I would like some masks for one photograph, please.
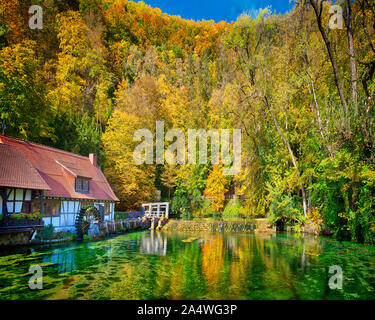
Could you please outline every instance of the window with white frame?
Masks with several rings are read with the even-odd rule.
[[[7,190],[8,199],[6,204],[8,213],[18,213],[22,212],[29,213],[31,210],[32,190],[25,189],[21,189],[9,188]]]

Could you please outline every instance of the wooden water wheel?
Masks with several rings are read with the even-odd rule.
[[[91,224],[94,223],[101,223],[101,217],[100,213],[96,207],[92,206],[89,206],[82,208],[76,218],[75,224],[77,236],[77,240],[82,240],[84,235],[87,235]]]

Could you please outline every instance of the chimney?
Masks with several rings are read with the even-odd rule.
[[[97,155],[93,153],[90,153],[89,155],[89,159],[92,164],[92,165],[97,166]]]

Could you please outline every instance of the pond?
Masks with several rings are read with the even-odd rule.
[[[98,242],[74,243],[58,247],[45,247],[19,248],[12,251],[0,252],[0,299],[375,299],[375,247],[352,243],[344,243],[328,238],[283,233],[267,235],[241,234],[156,232],[144,231],[121,235]],[[28,284],[31,276],[28,269],[33,265],[40,265],[43,271],[43,289],[30,289]],[[330,267],[335,265],[341,267],[343,274],[342,289],[330,289],[329,280],[333,275],[328,272]]]

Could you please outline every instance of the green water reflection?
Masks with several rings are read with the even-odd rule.
[[[277,234],[263,236],[250,234],[169,233],[165,232],[152,233],[147,231],[122,235],[102,241],[78,244],[71,244],[61,247],[36,247],[0,253],[0,299],[371,299],[375,298],[375,278],[374,274],[375,260],[375,250],[373,246],[367,246],[351,243],[341,243],[332,239],[300,235]],[[28,282],[31,275],[27,273],[31,265],[40,265],[43,269],[43,290],[29,290]],[[343,271],[343,290],[331,290],[328,285],[329,277],[328,268],[333,265],[339,265]]]

